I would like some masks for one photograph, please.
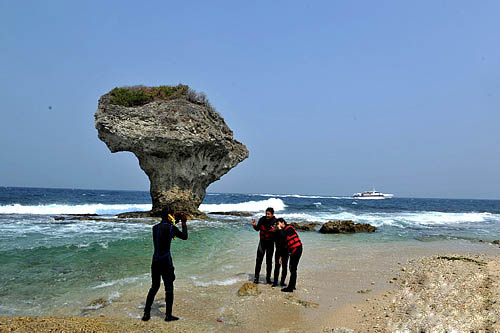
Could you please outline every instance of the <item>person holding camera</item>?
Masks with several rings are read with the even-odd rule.
[[[180,319],[172,314],[172,309],[174,296],[173,289],[174,291],[173,283],[175,279],[174,268],[170,251],[172,238],[177,237],[183,240],[187,240],[188,236],[186,215],[182,213],[175,214],[175,219],[173,210],[169,207],[165,207],[161,212],[162,221],[152,227],[154,250],[151,267],[151,272],[152,284],[147,296],[142,320],[147,322],[150,318],[150,311],[156,294],[160,287],[161,279],[163,279],[165,290],[166,312],[165,321],[174,321]],[[182,225],[182,232],[174,225],[174,221],[181,221]]]

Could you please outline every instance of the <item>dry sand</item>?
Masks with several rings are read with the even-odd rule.
[[[259,284],[260,295],[240,297],[237,292],[242,283],[226,286],[195,287],[176,291],[174,314],[182,317],[180,321],[164,323],[164,300],[161,288],[153,307],[151,320],[145,324],[139,320],[147,288],[136,292],[125,293],[111,304],[94,311],[85,312],[84,316],[62,317],[0,317],[0,331],[39,332],[152,332],[168,330],[174,332],[408,332],[420,331],[431,332],[474,330],[494,332],[500,329],[496,319],[500,312],[496,302],[500,291],[500,249],[490,244],[461,241],[442,241],[438,242],[400,242],[364,244],[355,248],[337,245],[329,249],[306,249],[300,264],[297,291],[290,295],[268,285]]]

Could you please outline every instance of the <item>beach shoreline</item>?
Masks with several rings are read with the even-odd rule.
[[[261,295],[240,297],[236,293],[243,281],[227,285],[213,285],[175,288],[174,313],[182,318],[176,323],[164,323],[164,301],[163,286],[158,294],[152,309],[152,318],[147,324],[140,321],[145,295],[149,286],[145,285],[122,294],[111,303],[79,316],[43,317],[0,317],[0,331],[25,329],[61,331],[70,327],[91,330],[90,325],[100,331],[126,330],[131,331],[160,331],[168,327],[173,331],[199,332],[204,331],[237,332],[254,331],[307,332],[343,331],[368,332],[385,332],[390,327],[396,327],[394,321],[400,309],[395,305],[410,282],[404,280],[402,275],[419,267],[424,271],[422,260],[434,263],[427,268],[439,272],[444,261],[449,274],[463,274],[469,269],[473,271],[477,266],[474,262],[443,260],[435,261],[437,257],[455,258],[460,257],[483,261],[492,267],[492,271],[499,267],[498,247],[491,244],[465,241],[444,241],[418,242],[414,241],[358,244],[354,246],[339,246],[328,249],[322,247],[306,249],[299,265],[297,290],[292,296],[268,285],[258,284]],[[486,274],[493,287],[500,277]],[[404,326],[404,316],[399,319],[400,327]],[[418,323],[418,313],[410,319]],[[251,276],[249,266],[248,281]]]

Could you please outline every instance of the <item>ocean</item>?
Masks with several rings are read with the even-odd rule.
[[[150,192],[140,191],[120,191],[0,187],[0,315],[82,315],[103,305],[96,298],[111,303],[132,290],[144,296],[150,283],[149,274],[152,252],[151,227],[155,222],[149,219],[124,221],[113,217],[118,213],[151,209]],[[328,249],[334,246],[343,246],[355,250],[362,244],[400,242],[404,252],[404,244],[420,242],[455,241],[461,246],[500,239],[500,200],[475,200],[396,198],[380,200],[356,200],[344,196],[208,193],[200,209],[205,212],[235,211],[250,212],[259,218],[267,207],[273,207],[277,217],[283,217],[289,222],[306,223],[348,219],[377,226],[376,233],[348,235],[324,235],[317,232],[300,232],[305,251],[309,248]],[[188,221],[189,237],[188,241],[174,240],[172,250],[177,278],[174,286],[188,290],[212,286],[232,285],[249,279],[253,271],[259,234],[251,228],[251,217],[220,216],[208,214],[212,219]],[[98,214],[109,220],[73,220],[70,214]]]

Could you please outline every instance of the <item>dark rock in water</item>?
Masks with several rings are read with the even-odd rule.
[[[86,220],[92,220],[91,216],[92,217],[96,217],[100,215],[97,214],[64,214],[66,215],[64,216],[60,216],[54,217],[54,220],[59,221],[66,220],[66,218],[65,216],[69,216],[68,220],[79,220],[77,219]]]
[[[292,225],[296,230],[305,231],[314,231],[316,227],[316,226],[320,225],[320,223],[316,223],[300,224],[293,222],[291,222],[290,225]]]
[[[183,85],[173,87],[139,87],[117,88],[101,97],[95,115],[95,125],[100,139],[107,145],[111,152],[129,151],[135,154],[141,167],[149,178],[152,201],[152,215],[158,217],[163,207],[169,205],[176,211],[181,211],[192,217],[205,217],[198,209],[205,196],[207,187],[249,156],[247,149],[243,144],[233,138],[233,133],[224,120],[209,104],[204,95],[198,94]]]
[[[91,307],[103,306],[104,305],[108,302],[107,299],[101,297],[101,298],[96,299],[91,302],[88,306]]]
[[[99,216],[99,214],[92,213],[94,214],[65,214],[68,216],[88,216],[86,217],[95,216]]]
[[[496,240],[492,241],[492,244],[499,245],[500,245],[500,240]]]
[[[128,212],[122,213],[115,215],[119,218],[148,218],[152,217],[152,215],[150,211],[137,211],[135,212]]]
[[[362,224],[356,223],[351,220],[342,221],[338,221],[331,221],[323,224],[319,232],[324,233],[346,233],[369,232],[374,232],[377,228],[369,224]]]
[[[89,314],[91,312],[104,307],[110,304],[110,302],[106,299],[101,297],[101,298],[96,299],[94,300],[85,307],[82,311],[81,315],[85,316]]]
[[[222,215],[235,216],[246,217],[250,217],[254,215],[254,214],[247,212],[211,212],[208,214],[217,215]]]
[[[119,216],[118,218],[112,217],[100,217],[96,214],[83,214],[82,216],[75,214],[69,214],[66,216],[58,216],[54,217],[54,221],[69,221],[64,224],[69,224],[73,221],[88,221],[111,222],[125,222],[127,223],[134,222],[138,223],[145,222],[144,220],[138,220],[137,218],[143,218],[146,217],[153,222],[159,219],[155,217],[151,218],[150,213],[146,212],[149,215],[143,216],[137,213],[141,212],[137,212],[135,213],[131,213],[129,217],[127,214],[129,213],[118,214],[124,216]],[[136,220],[131,220],[131,218],[136,218]]]
[[[259,289],[257,284],[251,282],[247,282],[243,284],[238,291],[238,296],[256,296],[262,293],[261,292]]]

